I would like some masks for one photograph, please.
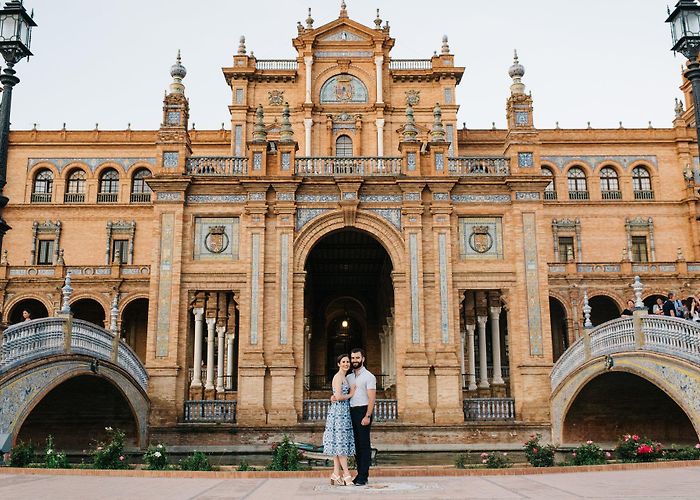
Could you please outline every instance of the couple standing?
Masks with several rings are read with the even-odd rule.
[[[364,366],[365,358],[364,351],[360,348],[353,348],[350,354],[341,354],[337,359],[338,370],[332,381],[333,392],[327,418],[323,441],[324,454],[333,457],[334,468],[330,484],[339,485],[353,485],[362,486],[367,484],[371,457],[370,432],[376,394],[376,378]],[[357,475],[353,480],[348,469],[347,457],[352,455],[356,457]]]

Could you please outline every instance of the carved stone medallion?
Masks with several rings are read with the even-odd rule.
[[[211,226],[207,235],[205,238],[204,243],[207,250],[212,253],[220,254],[229,246],[229,239],[226,234],[224,226]]]
[[[405,91],[406,99],[406,104],[409,105],[414,106],[419,104],[420,100],[420,91],[416,90],[410,90],[406,92]]]
[[[268,96],[269,104],[275,106],[279,106],[283,105],[284,101],[284,91],[277,90],[273,90],[268,92]]]
[[[489,232],[489,227],[484,225],[485,226],[473,226],[472,233],[469,238],[469,246],[475,251],[479,253],[486,253],[493,247],[493,238]]]

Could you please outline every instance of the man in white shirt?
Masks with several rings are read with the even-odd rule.
[[[365,358],[364,351],[360,348],[353,348],[351,352],[351,363],[353,370],[347,377],[348,385],[356,387],[354,394],[350,400],[350,409],[356,452],[357,475],[353,481],[356,486],[367,485],[369,470],[371,463],[371,447],[370,434],[372,418],[376,396],[376,377],[364,367]]]

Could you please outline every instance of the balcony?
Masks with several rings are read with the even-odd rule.
[[[399,176],[402,172],[402,157],[299,157],[295,159],[295,174],[303,176]]]
[[[569,200],[589,200],[589,192],[587,191],[569,191]]]
[[[315,421],[325,421],[327,416],[327,412],[330,405],[330,399],[307,399],[303,401],[303,420],[312,422]],[[398,418],[398,407],[397,400],[393,399],[377,399],[375,402],[374,414],[374,421],[396,421]]]
[[[392,59],[389,63],[389,70],[428,70],[432,68],[432,63],[430,59]]]
[[[65,193],[64,196],[64,203],[84,203],[85,199],[85,193]]]
[[[32,193],[31,196],[31,203],[50,203],[52,200],[52,193],[48,192],[50,193]]]
[[[116,203],[118,200],[118,193],[98,193],[97,198],[97,203]]]
[[[191,175],[214,176],[233,176],[246,175],[247,171],[248,157],[211,156],[194,156],[188,158],[186,162],[186,172]]]
[[[292,70],[296,71],[298,68],[298,62],[292,59],[290,60],[256,60],[256,70]]]
[[[577,263],[573,262],[565,263],[548,263],[549,275],[566,274],[598,274],[602,275],[621,274],[633,274],[657,276],[657,275],[692,274],[700,272],[700,263],[680,261],[676,262],[633,262],[626,261],[622,262],[599,262]]]
[[[455,157],[448,159],[448,171],[450,175],[463,176],[481,175],[488,176],[509,176],[509,159],[505,157]]]
[[[225,400],[187,400],[184,404],[184,421],[190,423],[236,423],[236,411],[237,401]]]
[[[605,191],[601,191],[601,196],[603,200],[621,200],[622,198],[621,192],[618,190],[603,190]]]
[[[465,399],[463,403],[463,408],[465,421],[511,421],[515,420],[515,415],[514,400],[511,398],[474,398],[470,399]]]
[[[640,191],[634,191],[634,199],[637,200],[654,200],[654,192],[650,190],[642,190]]]
[[[133,203],[150,203],[151,201],[151,194],[152,193],[149,192],[145,193],[131,193],[130,198],[130,202]]]
[[[544,193],[544,200],[557,200],[557,192],[555,191],[547,191],[547,189]]]

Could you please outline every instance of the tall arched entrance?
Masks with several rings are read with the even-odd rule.
[[[105,323],[105,311],[102,305],[96,300],[88,298],[84,298],[75,301],[70,305],[74,318],[84,320],[103,328],[108,327]]]
[[[588,440],[605,443],[615,443],[622,434],[633,433],[666,443],[686,444],[697,443],[698,437],[690,420],[683,410],[661,389],[647,380],[635,374],[615,371],[601,374],[586,384],[578,394],[567,411],[563,426],[563,443],[578,443]]]
[[[79,451],[89,448],[94,441],[105,438],[105,426],[122,430],[126,435],[125,443],[130,446],[138,446],[139,431],[133,411],[124,395],[113,383],[102,377],[90,375],[79,375],[69,379],[52,389],[32,410],[22,424],[16,439],[26,442],[30,441],[41,446],[49,434],[53,436],[57,448],[69,451]]]
[[[559,300],[553,297],[549,297],[550,321],[552,340],[553,362],[557,361],[568,347],[569,345],[567,316],[565,308]]]
[[[329,382],[337,368],[335,361],[336,356],[355,347],[364,348],[367,353],[367,368],[377,376],[378,390],[388,390],[395,382],[395,370],[393,352],[393,323],[394,291],[391,278],[392,266],[391,258],[383,246],[369,233],[355,229],[343,229],[330,233],[319,240],[311,250],[306,261],[306,277],[304,299],[305,322],[311,337],[306,344],[305,367],[305,386],[308,391],[326,391],[329,387]]]
[[[8,324],[15,324],[24,321],[23,311],[27,311],[29,314],[31,319],[36,319],[48,317],[48,312],[46,306],[40,301],[36,299],[24,299],[17,303],[8,314]]]
[[[594,296],[589,299],[589,304],[591,308],[591,321],[595,327],[606,322],[620,317],[621,311],[616,302],[612,299],[604,295],[597,295],[599,296]]]
[[[122,312],[121,329],[121,336],[129,346],[131,346],[141,361],[145,363],[146,357],[146,341],[148,321],[148,299],[143,298],[130,301]]]

